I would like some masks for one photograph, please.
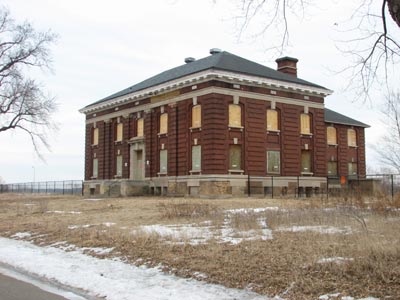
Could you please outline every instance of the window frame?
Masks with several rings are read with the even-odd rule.
[[[327,164],[327,176],[336,177],[338,176],[338,162],[336,161],[328,161]],[[329,174],[330,168],[329,166],[331,165],[334,164],[335,166],[335,172],[334,174],[330,173]]]
[[[267,150],[266,153],[266,160],[267,174],[281,174],[281,151],[279,150]],[[278,168],[276,172],[275,169],[275,165],[271,171],[270,169],[270,162],[271,164],[270,154],[277,154],[278,162]]]
[[[191,128],[201,128],[202,126],[202,109],[201,104],[197,104],[191,107]]]
[[[228,107],[228,126],[234,128],[243,128],[242,123],[242,108],[240,104],[238,104],[230,103]],[[239,111],[234,111],[236,109]]]
[[[229,152],[228,161],[229,165],[228,168],[229,172],[244,172],[242,169],[242,146],[237,144],[232,144],[234,145],[229,145]],[[235,159],[238,164],[239,165],[234,166],[234,162],[232,159],[235,151],[237,151],[239,154],[239,158],[237,159]]]
[[[144,118],[139,118],[138,120],[137,118],[136,125],[136,137],[143,137],[144,135]]]
[[[116,140],[114,141],[118,142],[122,142],[123,140],[123,124],[124,123],[121,122],[117,123],[116,128]]]
[[[161,149],[159,152],[159,174],[167,174],[168,172],[168,150],[166,149]],[[165,170],[162,169],[164,168]]]
[[[300,116],[300,134],[303,135],[312,135],[312,130],[311,130],[312,125],[311,116],[309,113],[301,113]],[[307,126],[307,127],[303,126],[307,123]],[[308,127],[308,130],[306,130],[307,128]],[[307,116],[307,119],[305,119],[306,118]],[[307,120],[307,122],[305,121]]]
[[[279,126],[279,112],[275,109],[268,108],[267,110],[266,108],[266,129],[267,131],[278,132],[280,131]],[[271,119],[273,119],[273,121],[275,121],[275,127],[277,128],[272,128],[274,124],[274,122],[270,122]],[[271,113],[273,113],[273,116],[271,116]]]
[[[94,179],[98,178],[98,158],[93,158],[92,163],[92,177],[90,178]]]
[[[98,146],[99,142],[99,129],[100,128],[97,127],[93,128],[92,135],[92,146]]]
[[[161,112],[159,119],[159,135],[163,134],[167,134],[168,132],[168,113],[166,112],[162,113]]]
[[[358,163],[356,162],[348,162],[348,166],[347,170],[348,172],[348,176],[357,176],[358,174]],[[350,172],[352,169],[353,173]],[[355,165],[355,169],[354,167]]]
[[[313,174],[313,166],[312,157],[312,153],[310,150],[302,149],[301,151],[300,168],[301,174],[304,174],[309,175]],[[306,154],[306,152],[309,157],[309,161],[308,165],[310,167],[308,168],[309,170],[304,169],[304,167],[305,165],[303,160],[304,158],[303,154]]]
[[[122,177],[123,171],[123,156],[121,155],[117,155],[116,158],[115,163],[116,161],[115,173],[115,177]]]
[[[336,146],[338,145],[337,141],[337,131],[336,127],[332,126],[327,126],[326,132],[327,136],[327,145],[331,145]],[[334,140],[333,142],[333,138],[329,138],[332,137],[332,136],[334,132]],[[328,132],[331,131],[331,133]]]
[[[202,166],[202,158],[201,154],[202,152],[201,145],[193,145],[191,149],[191,172],[201,172]],[[196,154],[198,159],[197,159],[199,163],[198,166],[195,164],[196,158],[195,159]],[[195,150],[198,149],[198,153],[197,154]]]
[[[353,128],[348,128],[347,131],[347,143],[348,147],[357,147],[357,133],[355,129]],[[354,134],[349,134],[351,132]]]

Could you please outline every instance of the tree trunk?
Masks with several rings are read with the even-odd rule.
[[[398,26],[399,28],[400,26],[400,0],[387,0],[387,4],[392,18],[396,23]]]

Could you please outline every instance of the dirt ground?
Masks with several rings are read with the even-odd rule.
[[[81,197],[42,195],[0,194],[0,235],[5,237],[22,238],[40,245],[72,245],[90,248],[97,247],[112,248],[111,252],[102,255],[88,249],[91,255],[126,257],[129,262],[136,265],[161,266],[164,271],[184,277],[190,277],[231,287],[245,288],[270,296],[278,295],[286,299],[317,299],[322,295],[339,293],[338,297],[350,296],[356,298],[372,296],[383,299],[400,299],[400,216],[399,201],[391,202],[385,199],[331,199],[283,200],[248,198],[209,200],[177,198],[145,197],[106,199],[85,199]],[[193,230],[203,230],[207,238],[196,240],[190,235]],[[166,235],[164,230],[177,230]],[[17,233],[30,233],[25,236]]]

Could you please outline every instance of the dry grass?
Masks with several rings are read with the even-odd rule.
[[[59,197],[35,195],[0,195],[0,236],[11,236],[17,232],[32,232],[31,240],[38,244],[46,245],[62,241],[82,247],[115,247],[110,255],[125,256],[134,264],[158,265],[162,263],[165,271],[185,277],[196,277],[196,271],[207,275],[206,281],[223,284],[230,287],[249,288],[266,295],[279,295],[287,299],[317,299],[320,294],[339,293],[359,298],[369,296],[399,300],[400,290],[400,211],[396,209],[397,202],[381,199],[377,202],[372,199],[335,198],[329,199],[300,200],[235,199],[213,200],[185,199],[170,199],[143,197],[127,199],[109,199],[98,201],[86,201],[79,197]],[[234,229],[239,231],[256,230],[261,228],[259,220],[266,220],[268,227],[273,230],[273,239],[245,241],[236,245],[210,240],[207,244],[196,245],[169,243],[157,233],[147,233],[136,229],[141,225],[162,224],[200,224],[208,219],[218,228],[227,223]],[[351,234],[323,234],[311,231],[299,232],[289,232],[276,230],[294,226],[321,226],[351,229]],[[257,213],[251,210],[229,214],[223,211],[231,208],[280,207],[280,210],[269,210]],[[347,260],[319,263],[322,258],[346,257]]]

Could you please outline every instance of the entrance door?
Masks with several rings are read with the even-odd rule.
[[[143,150],[138,150],[134,151],[134,162],[133,179],[136,180],[143,180],[143,173],[144,169],[143,160]]]

